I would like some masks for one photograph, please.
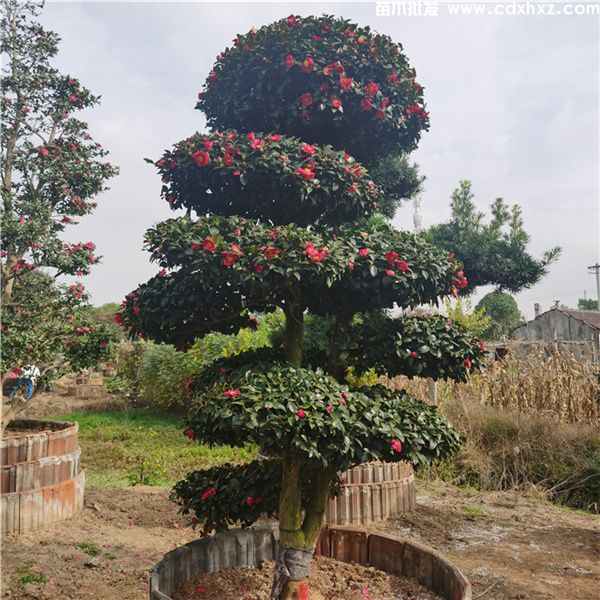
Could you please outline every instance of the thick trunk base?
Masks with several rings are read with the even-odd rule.
[[[310,590],[309,585],[309,580],[305,579],[300,581],[289,580],[286,584],[280,596],[279,600],[326,600],[324,596],[318,591]]]

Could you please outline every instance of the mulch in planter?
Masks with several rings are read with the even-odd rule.
[[[371,567],[341,562],[330,558],[317,557],[312,564],[310,583],[311,591],[317,597],[323,597],[329,600],[441,600],[441,597],[428,590],[413,580],[391,575]],[[269,600],[274,563],[270,561],[255,567],[241,567],[229,568],[213,573],[205,573],[179,586],[176,592],[173,596],[174,600]]]

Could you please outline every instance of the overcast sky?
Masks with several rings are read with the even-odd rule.
[[[48,3],[41,18],[44,25],[60,34],[62,42],[56,64],[102,97],[101,105],[85,114],[95,138],[111,151],[110,159],[122,169],[108,192],[99,197],[99,209],[68,234],[72,240],[95,240],[104,259],[85,280],[95,305],[118,300],[158,270],[141,250],[144,231],[158,221],[173,216],[159,196],[160,182],[153,167],[143,162],[143,157],[158,158],[162,151],[205,125],[202,114],[194,109],[196,96],[216,57],[236,35],[293,13],[304,15],[325,13],[343,16],[387,34],[402,44],[425,89],[425,95],[432,123],[414,156],[427,180],[421,209],[424,227],[448,219],[450,195],[460,178],[472,180],[478,208],[485,209],[497,196],[521,205],[533,252],[538,255],[555,244],[563,247],[563,255],[545,280],[517,297],[523,313],[531,318],[535,301],[547,309],[555,299],[573,307],[586,289],[589,297],[595,297],[595,281],[586,268],[599,259],[599,21],[597,17],[527,16],[513,17],[449,16],[447,6],[440,1],[438,17],[376,17],[374,3],[249,2],[245,3]],[[401,209],[395,221],[399,227],[412,228],[412,205]]]

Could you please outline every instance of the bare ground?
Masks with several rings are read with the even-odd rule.
[[[596,600],[600,586],[600,517],[578,514],[514,493],[473,493],[445,484],[420,484],[417,511],[400,520],[379,524],[377,529],[418,539],[442,552],[457,564],[473,582],[475,600]],[[147,571],[168,551],[194,538],[195,534],[176,513],[175,506],[168,501],[168,489],[136,487],[128,489],[91,489],[86,492],[86,505],[79,517],[43,531],[4,540],[2,574],[3,578],[2,597],[8,599],[73,600],[97,598],[127,600],[147,598]],[[40,572],[47,580],[46,584],[21,583],[24,574]],[[76,546],[82,543],[97,544],[98,556],[90,556]]]

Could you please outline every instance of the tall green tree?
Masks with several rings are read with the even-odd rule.
[[[578,308],[581,310],[598,310],[598,301],[593,299],[579,298],[578,301]]]
[[[73,76],[61,73],[51,65],[60,41],[56,33],[45,30],[35,19],[43,6],[43,2],[31,1],[3,0],[0,5],[1,50],[3,55],[0,149],[2,183],[0,208],[1,246],[3,354],[1,368],[3,383],[15,368],[34,361],[53,362],[53,358],[73,356],[78,369],[84,362],[63,344],[75,343],[64,329],[80,317],[65,314],[65,309],[80,304],[85,296],[81,282],[66,286],[56,285],[53,280],[63,275],[85,276],[99,260],[93,241],[70,243],[63,239],[64,232],[80,218],[93,212],[99,194],[105,189],[107,180],[117,173],[117,169],[105,160],[107,152],[89,136],[87,124],[76,117],[78,111],[97,105],[98,99]],[[24,315],[30,315],[27,327],[20,325]]]
[[[494,291],[485,295],[477,304],[476,311],[484,310],[486,315],[490,318],[490,322],[488,326],[482,334],[485,339],[492,340],[499,340],[508,336],[513,329],[525,321],[524,317],[519,310],[517,303],[513,296],[505,292]]]
[[[429,122],[420,87],[401,47],[388,37],[342,19],[292,16],[235,38],[234,46],[223,51],[209,76],[197,106],[205,112],[211,133],[195,134],[173,146],[156,164],[163,182],[163,196],[173,209],[185,209],[187,216],[167,220],[146,232],[147,247],[161,271],[126,297],[119,318],[131,333],[185,348],[210,331],[235,332],[248,323],[254,313],[282,309],[286,321],[281,347],[258,349],[212,362],[190,388],[193,403],[186,435],[199,441],[237,446],[253,441],[270,459],[239,467],[231,465],[193,473],[174,488],[184,513],[193,513],[209,532],[239,522],[247,526],[264,514],[276,514],[280,524],[280,548],[271,597],[275,600],[308,597],[309,563],[322,525],[326,504],[340,472],[367,460],[408,460],[421,465],[456,450],[459,438],[434,409],[377,385],[350,390],[345,377],[349,366],[361,371],[376,365],[389,373],[462,379],[482,361],[480,342],[445,317],[390,319],[382,309],[414,306],[451,294],[462,281],[459,263],[445,252],[413,234],[397,231],[377,213],[383,192],[353,153],[370,165],[389,154],[412,151]],[[325,317],[316,353],[305,342],[305,324],[310,314]]]
[[[451,207],[451,216],[448,222],[435,225],[428,230],[427,237],[433,243],[453,253],[464,264],[464,271],[471,292],[478,286],[491,285],[498,289],[516,293],[537,283],[548,273],[548,268],[559,257],[561,249],[557,246],[547,251],[537,260],[526,250],[531,237],[525,232],[520,207],[516,204],[510,207],[501,198],[497,198],[491,206],[491,218],[486,222],[484,213],[478,210],[475,204],[470,181],[462,180],[452,194]]]

